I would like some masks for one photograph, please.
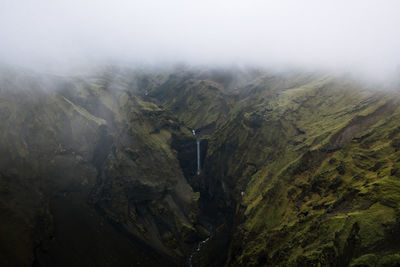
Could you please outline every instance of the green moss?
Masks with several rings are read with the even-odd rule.
[[[376,266],[378,259],[375,254],[366,254],[356,259],[351,262],[350,267],[372,267]]]
[[[399,254],[395,254],[387,255],[385,256],[380,259],[377,265],[379,267],[395,267],[400,266],[400,254],[398,253]]]
[[[354,212],[348,214],[352,221],[357,221],[360,226],[360,231],[359,233],[361,241],[361,246],[368,247],[372,245],[376,242],[384,238],[385,230],[385,225],[389,223],[394,222],[396,217],[394,209],[391,208],[378,203],[376,203],[368,209]]]
[[[386,204],[397,209],[398,211],[400,208],[400,180],[396,177],[391,176],[383,178],[375,183],[376,184],[376,188],[378,192],[375,196],[376,199],[382,201]]]
[[[342,84],[335,82],[328,78],[322,79],[294,87],[274,95],[268,90],[259,92],[267,99],[262,104],[273,110],[273,114],[264,112],[261,105],[255,105],[244,113],[243,121],[251,121],[255,115],[261,114],[268,123],[261,124],[253,136],[247,127],[245,133],[237,127],[225,129],[243,135],[240,140],[249,152],[240,149],[241,158],[248,158],[257,154],[260,167],[247,184],[245,194],[242,200],[246,207],[244,224],[255,236],[263,234],[269,242],[250,242],[245,244],[245,252],[246,258],[256,257],[267,246],[270,257],[280,249],[286,248],[292,263],[301,254],[300,260],[314,264],[322,264],[323,258],[319,247],[332,245],[337,257],[342,254],[354,224],[358,222],[359,228],[357,235],[362,249],[370,248],[386,239],[385,232],[396,218],[395,208],[400,202],[398,198],[400,190],[394,175],[389,178],[395,167],[396,155],[392,153],[393,149],[385,134],[396,125],[386,114],[391,114],[392,110],[387,98],[383,95],[377,95],[370,91],[364,91],[348,83]],[[346,141],[337,148],[335,152],[323,152],[329,146],[335,133],[343,134]],[[285,129],[283,134],[273,135],[269,127]],[[280,124],[270,124],[272,119],[280,118]],[[304,156],[310,149],[315,156]],[[268,143],[269,136],[273,137],[274,142]],[[259,146],[264,142],[267,147]]]

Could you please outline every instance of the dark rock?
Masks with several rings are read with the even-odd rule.
[[[390,174],[392,176],[396,176],[394,177],[400,178],[400,169],[398,168],[392,168]]]
[[[368,170],[373,171],[375,172],[379,170],[379,169],[385,165],[385,162],[381,161],[380,161],[376,163],[375,164],[375,165]]]
[[[338,189],[342,184],[343,182],[341,177],[340,176],[336,176],[332,181],[330,185],[329,184],[329,189],[334,190],[334,191]]]
[[[334,164],[337,162],[337,159],[333,157],[329,160],[329,164],[333,165]]]
[[[341,163],[336,169],[340,175],[344,175],[345,173],[345,168],[343,162],[341,162]]]

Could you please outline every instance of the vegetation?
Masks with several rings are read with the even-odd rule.
[[[349,78],[295,72],[283,73],[234,69],[223,71],[194,69],[150,70],[108,67],[92,75],[81,77],[62,77],[9,70],[1,72],[0,129],[0,211],[5,219],[0,222],[0,262],[6,265],[57,264],[56,258],[74,265],[82,259],[85,265],[122,265],[128,262],[138,265],[183,265],[199,241],[212,234],[212,238],[192,262],[205,266],[357,266],[398,266],[400,257],[400,134],[400,98],[396,92],[366,86]],[[195,129],[202,137],[203,172],[195,177],[192,164],[195,159],[194,142],[190,129]],[[78,218],[80,230],[76,231],[72,217]],[[80,251],[93,244],[94,239],[96,244],[84,253]],[[135,261],[139,254],[142,261]]]

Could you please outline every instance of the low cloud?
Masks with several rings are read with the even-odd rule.
[[[387,77],[399,71],[400,59],[400,2],[393,0],[380,1],[376,0],[330,1],[307,0],[303,1],[286,0],[272,1],[252,0],[248,1],[218,0],[189,1],[185,0],[138,0],[134,1],[78,0],[3,0],[0,4],[0,60],[9,63],[34,66],[47,66],[77,64],[88,62],[107,61],[115,61],[155,63],[185,62],[191,64],[234,64],[257,65],[280,68],[289,66],[344,71],[350,71],[368,76]]]

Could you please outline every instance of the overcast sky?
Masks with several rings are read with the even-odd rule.
[[[266,65],[270,67],[288,65],[345,70],[352,69],[366,73],[380,75],[394,71],[400,63],[400,1],[394,0],[307,0],[301,1],[277,0],[273,1],[261,0],[141,0],[0,0],[0,60],[19,64],[56,63],[68,64],[72,62],[115,59],[136,62],[169,62],[182,61],[190,63],[213,64],[237,63]]]

